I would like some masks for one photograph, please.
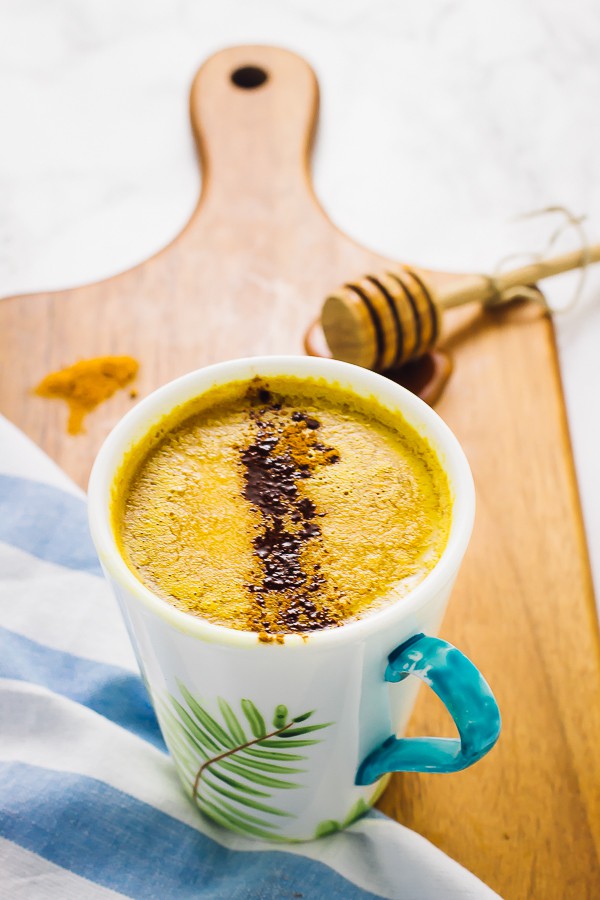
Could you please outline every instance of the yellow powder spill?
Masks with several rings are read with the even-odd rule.
[[[137,373],[140,364],[134,359],[127,356],[104,356],[80,361],[59,371],[47,375],[35,388],[35,393],[41,397],[62,399],[67,402],[70,412],[67,429],[69,434],[79,434],[83,429],[83,418],[91,411],[133,380]]]

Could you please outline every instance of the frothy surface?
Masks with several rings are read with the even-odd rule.
[[[406,594],[429,573],[443,552],[450,528],[451,500],[446,476],[430,446],[409,426],[371,400],[365,401],[322,382],[280,377],[220,387],[174,412],[127,459],[114,487],[113,522],[123,556],[137,577],[157,594],[181,610],[231,628],[257,632],[264,639],[334,626],[368,613]]]

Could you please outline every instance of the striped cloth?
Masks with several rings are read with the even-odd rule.
[[[12,900],[132,898],[261,898],[406,898],[412,900],[498,897],[491,890],[420,836],[374,811],[346,831],[311,843],[283,848],[247,840],[201,819],[181,790],[137,669],[116,605],[103,577],[87,530],[85,497],[46,456],[0,416],[0,897]]]

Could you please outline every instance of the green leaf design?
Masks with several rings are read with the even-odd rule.
[[[229,829],[236,831],[242,834],[273,840],[277,837],[267,830],[267,826],[263,824],[263,828],[258,828],[236,816],[233,816],[223,809],[223,804],[217,805],[201,799],[198,804],[203,811],[210,817],[218,823]]]
[[[179,683],[179,687],[182,694],[191,710],[197,718],[214,739],[226,747],[234,748],[236,743],[214,719],[203,708],[192,696],[183,684]]]
[[[277,823],[266,822],[260,817],[242,811],[223,800],[220,800],[219,803],[222,808],[228,811],[239,819],[242,819],[261,826],[265,828],[273,829],[277,827]]]
[[[293,722],[295,723],[299,723],[306,720],[314,714],[315,710],[314,710],[307,712],[299,716],[294,717]]]
[[[253,735],[258,738],[263,738],[267,733],[264,719],[252,701],[247,699],[241,699],[241,705],[242,709],[250,725]]]
[[[219,745],[209,737],[203,731],[178,701],[172,697],[174,707],[178,711],[183,723],[187,726],[193,737],[200,746],[206,746],[216,753],[220,750]]]
[[[288,812],[254,800],[250,797],[237,795],[218,786],[205,782],[205,786],[209,787],[216,792],[246,806],[269,813],[276,816],[293,818],[292,814]]]
[[[364,800],[363,798],[359,798],[350,810],[342,823],[342,828],[345,828],[360,818],[369,811],[370,807]]]
[[[266,763],[255,759],[251,760],[246,759],[240,754],[235,757],[237,763],[248,766],[251,766],[255,769],[282,775],[291,774],[298,774],[306,772],[307,770],[301,768],[277,765],[272,763]]]
[[[276,708],[274,714],[272,722],[274,727],[277,729],[281,728],[287,723],[288,710],[286,706],[280,703]]]
[[[315,830],[314,837],[318,838],[327,836],[345,828],[364,815],[370,808],[363,798],[359,798],[350,810],[342,822],[331,819],[320,822]]]
[[[219,768],[213,766],[209,771],[211,775],[227,784],[231,787],[239,790],[245,793],[254,795],[255,796],[268,798],[270,795],[269,793],[252,788],[246,784],[230,777]]]
[[[242,767],[228,761],[221,761],[221,768],[224,768],[248,780],[253,783],[273,788],[286,789],[297,788],[301,786],[297,783],[271,778],[260,773]]]
[[[228,703],[224,699],[219,697],[218,700],[218,704],[224,719],[234,740],[239,744],[245,743],[247,738],[236,717]]]
[[[284,747],[291,747],[295,748],[311,746],[321,742],[318,740],[287,740]],[[262,747],[271,747],[275,748],[281,746],[281,740],[274,740],[266,739],[259,742],[257,746]]]
[[[297,754],[282,752],[255,749],[255,747],[247,747],[239,751],[241,754],[250,755],[259,759],[268,759],[293,762],[307,759],[306,755]],[[260,746],[265,746],[262,742]]]
[[[264,716],[252,700],[245,698],[240,701],[241,718],[223,697],[216,698],[220,722],[182,683],[178,683],[180,698],[168,695],[168,701],[157,698],[162,727],[170,747],[189,783],[193,801],[204,813],[222,825],[240,833],[277,840],[278,820],[295,817],[291,813],[277,805],[274,795],[304,787],[295,777],[306,773],[307,769],[288,764],[307,761],[309,756],[289,751],[319,744],[321,739],[305,738],[307,734],[329,727],[332,723],[300,725],[314,715],[314,710],[289,718],[288,708],[282,704],[276,706],[272,717],[273,727],[268,731]],[[250,737],[242,723],[248,722]]]
[[[331,726],[331,722],[322,724],[306,726],[302,728],[296,728],[287,730],[281,734],[281,737],[286,739],[290,737],[297,737]]]
[[[340,824],[335,820],[324,820],[316,826],[314,837],[317,838],[324,837],[334,833],[340,830]]]

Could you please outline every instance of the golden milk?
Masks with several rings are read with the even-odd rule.
[[[319,380],[281,376],[219,387],[173,411],[128,455],[113,488],[113,525],[124,560],[142,583],[177,609],[230,628],[257,632],[263,640],[340,625],[402,598],[429,573],[441,556],[448,538],[452,503],[446,475],[430,445],[396,413],[387,412],[374,398],[364,400]]]

